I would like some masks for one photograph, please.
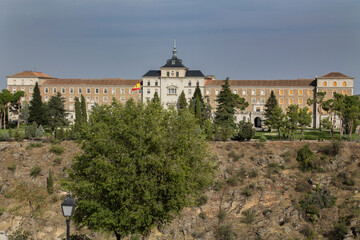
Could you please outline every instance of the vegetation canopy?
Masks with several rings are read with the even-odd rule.
[[[182,208],[194,203],[201,190],[210,186],[214,175],[214,165],[208,154],[208,146],[194,117],[187,109],[178,114],[176,110],[165,110],[158,102],[138,103],[130,100],[124,105],[114,102],[109,106],[95,106],[89,118],[89,122],[83,134],[83,154],[75,158],[72,167],[69,172],[69,180],[63,184],[73,192],[77,199],[77,208],[74,218],[77,223],[88,226],[90,230],[110,231],[115,233],[116,238],[120,239],[130,234],[141,234],[146,237],[154,226],[162,224],[170,220],[180,212]]]

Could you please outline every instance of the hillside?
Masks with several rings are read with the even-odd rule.
[[[359,169],[360,143],[341,143],[339,152],[329,150],[333,149],[330,142],[244,142],[211,142],[210,148],[218,162],[218,177],[213,187],[200,196],[198,206],[184,209],[181,216],[168,225],[160,227],[152,232],[150,239],[339,239],[346,235],[345,239],[360,239],[360,174]],[[35,181],[46,187],[46,177],[50,169],[55,173],[55,193],[47,196],[44,211],[37,223],[38,239],[61,239],[65,232],[65,220],[61,212],[60,205],[66,194],[58,190],[59,180],[66,176],[65,169],[70,166],[72,157],[80,150],[74,142],[63,142],[59,144],[66,150],[58,156],[50,151],[51,143],[43,143],[40,147],[29,148],[30,143],[0,142],[0,182],[1,186],[0,197],[2,212],[0,219],[0,230],[11,234],[17,229],[31,230],[31,222],[28,215],[29,208],[10,197],[8,193],[17,183]],[[308,144],[314,153],[313,171],[302,172],[296,159],[297,150],[305,145]],[[77,232],[86,234],[92,239],[115,239],[105,234],[92,233],[84,229],[78,230],[71,225],[71,233]],[[35,178],[30,178],[30,171],[36,164],[41,168],[41,174]],[[12,164],[16,164],[15,170]]]

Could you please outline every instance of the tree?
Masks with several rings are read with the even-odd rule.
[[[234,135],[234,130],[235,132],[236,125],[234,121],[234,116],[236,108],[243,110],[249,105],[244,98],[240,98],[239,95],[235,94],[231,92],[229,82],[229,78],[227,78],[222,86],[222,89],[218,95],[216,100],[218,104],[216,111],[215,116],[214,122],[217,128],[218,138],[222,140],[226,140],[230,137]]]
[[[23,103],[22,101],[20,113],[20,118],[24,123],[28,123],[29,113],[29,103],[26,101],[24,101]]]
[[[0,94],[0,101],[2,112],[3,127],[5,130],[6,126],[6,118],[7,114],[6,113],[8,112],[8,108],[9,104],[13,101],[13,96],[9,90],[5,89],[4,88]]]
[[[49,168],[49,171],[47,179],[47,185],[46,185],[48,193],[51,194],[53,193],[54,189],[53,184],[54,186],[54,181],[53,179],[52,172]]]
[[[303,140],[304,138],[304,133],[303,131],[304,127],[309,126],[310,126],[312,120],[311,113],[308,107],[304,107],[299,109],[299,120],[298,125],[299,123],[299,127],[301,130],[301,136]]]
[[[56,96],[51,96],[51,97],[47,106],[48,110],[49,117],[48,120],[48,125],[52,128],[53,132],[57,127],[63,127],[68,125],[68,122],[66,118],[67,114],[65,108],[65,98],[61,96],[62,95],[58,92]]]
[[[29,121],[30,123],[35,122],[39,125],[45,125],[47,124],[46,111],[44,104],[43,104],[41,96],[39,87],[37,82],[36,81],[35,86],[33,92],[32,98],[30,102],[29,113]]]
[[[251,139],[255,134],[255,128],[254,130],[253,125],[251,122],[247,122],[243,120],[238,123],[238,132],[235,138],[235,140],[242,141],[247,141],[251,140]]]
[[[83,123],[87,123],[87,108],[85,98],[81,93],[81,105],[82,117],[82,121]]]
[[[334,102],[334,108],[336,112],[336,113],[339,117],[340,121],[339,127],[340,125],[340,141],[342,140],[343,134],[343,126],[345,115],[344,117],[345,111],[345,96],[341,94],[335,94],[334,97],[335,101]]]
[[[297,105],[291,104],[287,109],[287,116],[289,120],[289,125],[288,123],[289,130],[289,134],[290,140],[294,140],[294,130],[295,132],[298,128],[299,118],[299,106]]]
[[[182,91],[180,96],[179,99],[179,110],[183,110],[187,108],[187,101],[185,96],[184,91]]]
[[[322,109],[323,103],[326,93],[327,92],[316,92],[314,99],[308,99],[307,102],[309,106],[311,105],[315,105],[319,116],[319,129],[321,132],[321,127]]]
[[[156,103],[160,103],[160,99],[157,92],[155,92],[153,97],[152,102]]]
[[[76,132],[80,132],[79,131],[82,125],[83,119],[82,113],[83,114],[81,107],[81,104],[78,97],[75,97],[75,127]]]
[[[14,108],[15,106],[15,109],[17,109],[18,120],[17,123],[17,128],[19,128],[20,124],[20,118],[21,102],[21,98],[24,97],[25,93],[24,91],[18,91],[13,94],[12,104]]]
[[[330,116],[321,123],[326,123],[326,128],[330,129],[330,131],[332,139],[334,139],[334,128],[336,121],[336,114],[335,103],[335,99],[333,98],[334,99],[330,99],[324,102],[323,101],[322,109],[326,111],[327,111]]]
[[[275,108],[278,104],[276,97],[273,90],[272,89],[270,96],[267,101],[265,105],[265,116],[267,120],[270,117],[271,113]]]
[[[360,115],[360,102],[357,96],[345,96],[345,106],[343,116],[344,119],[343,120],[345,123],[347,127],[348,133],[348,140],[350,140],[352,135],[353,129],[356,121],[359,119]]]
[[[199,125],[202,125],[202,114],[201,99],[200,101],[199,96],[196,96],[195,103],[196,103],[195,106],[195,117]]]
[[[280,126],[281,128],[284,124],[285,115],[281,107],[277,105],[271,113],[272,114],[268,117],[270,118],[266,120],[266,123],[273,129],[277,129],[278,131],[278,138],[280,138]]]
[[[136,102],[130,100],[124,105],[118,104],[95,106],[90,116],[89,121],[83,134],[82,155],[76,157],[69,172],[69,180],[64,186],[72,191],[77,199],[77,209],[74,216],[75,222],[92,230],[110,231],[115,233],[116,239],[120,239],[130,234],[138,233],[146,236],[154,226],[168,222],[181,211],[183,207],[188,206],[201,190],[210,186],[213,176],[213,170],[214,164],[208,156],[208,145],[203,137],[193,115],[186,110],[179,114],[174,110],[165,110],[161,104],[150,102],[146,104]]]

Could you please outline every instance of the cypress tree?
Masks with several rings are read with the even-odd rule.
[[[81,104],[78,97],[75,97],[75,129],[77,132],[80,128],[82,124],[83,120],[82,115],[82,111]]]
[[[271,113],[275,108],[278,104],[276,97],[274,93],[274,91],[271,91],[270,97],[268,99],[265,105],[265,117],[268,119],[270,117]]]
[[[87,123],[87,114],[86,103],[85,98],[81,93],[81,104],[82,120],[83,123]]]
[[[157,92],[155,92],[153,97],[152,102],[156,103],[160,103],[160,99]]]
[[[201,102],[198,95],[197,97],[196,95],[195,104],[196,102],[195,109],[195,117],[200,125],[202,125],[202,117],[201,106]]]
[[[183,110],[187,108],[187,101],[185,96],[184,91],[182,91],[180,96],[179,99],[179,110]]]
[[[66,118],[67,114],[65,108],[65,98],[59,93],[57,93],[57,95],[51,97],[47,106],[48,110],[48,125],[50,125],[53,131],[58,127],[63,127],[69,124]]]
[[[29,111],[29,118],[28,120],[30,123],[35,122],[39,125],[46,125],[47,123],[45,114],[46,114],[45,110],[46,110],[44,105],[42,101],[42,97],[41,96],[39,87],[37,81],[36,83],[33,92],[32,98],[30,102]]]

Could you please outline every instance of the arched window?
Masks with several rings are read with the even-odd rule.
[[[335,80],[333,83],[334,88],[335,87],[337,86],[337,82]]]
[[[343,83],[343,87],[346,87],[347,86],[347,82],[345,80]]]
[[[325,80],[323,83],[324,88],[325,87],[327,86],[327,82]]]

